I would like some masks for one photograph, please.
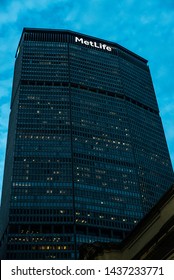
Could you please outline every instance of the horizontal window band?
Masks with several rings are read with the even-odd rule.
[[[82,90],[93,92],[104,95],[125,100],[137,106],[142,108],[147,111],[149,111],[152,113],[159,115],[159,111],[152,108],[136,100],[121,93],[108,91],[102,89],[90,87],[85,85],[77,84],[79,83],[60,82],[44,81],[26,80],[21,80],[21,83],[19,84],[26,86],[24,85],[31,86],[42,86],[61,87],[76,88]]]

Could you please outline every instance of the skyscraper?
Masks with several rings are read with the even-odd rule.
[[[173,181],[173,172],[160,117],[147,60],[137,55],[117,44],[100,39],[65,30],[30,29],[24,28],[17,50],[14,77],[4,176],[1,213],[2,227],[2,234],[1,238],[3,258],[12,259],[73,259],[77,258],[78,245],[84,242],[104,241],[120,242],[150,209],[171,185]]]

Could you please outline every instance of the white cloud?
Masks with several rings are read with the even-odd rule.
[[[4,103],[6,104],[1,105],[0,110],[0,127],[1,131],[3,129],[7,129],[9,116],[10,108],[10,107],[9,103]]]
[[[0,81],[2,87],[8,88],[11,87],[11,78],[7,79],[5,79]]]
[[[22,9],[22,1],[21,4],[17,1],[14,1],[10,2],[9,6],[3,11],[1,11],[0,16],[0,23],[3,24],[9,22],[15,22],[17,19],[19,13]]]
[[[162,12],[161,17],[161,22],[163,25],[167,25],[171,23],[173,24],[174,12],[174,11],[164,11],[166,12]]]
[[[7,136],[7,132],[0,132],[0,144],[1,150],[3,148],[4,150],[6,146]],[[0,156],[1,159],[2,155],[2,153]]]
[[[170,154],[171,160],[173,164],[173,170],[174,168],[174,152],[171,152]]]
[[[11,94],[12,82],[12,76],[11,78],[5,79],[0,81],[0,99],[4,98],[2,97],[7,97],[8,95],[8,98]],[[1,114],[2,114],[2,113],[0,110]]]
[[[164,125],[165,132],[167,140],[171,142],[172,140],[174,143],[174,121],[172,122],[170,117],[170,120],[165,120]]]
[[[4,160],[0,160],[0,198],[1,196],[1,191],[3,178],[4,168]]]
[[[173,104],[171,99],[171,103],[164,105],[161,110],[161,113],[163,116],[170,113],[170,119],[172,116],[172,114],[174,118],[174,101]],[[173,129],[174,131],[174,126]]]
[[[154,15],[142,15],[140,18],[141,23],[144,24],[148,24],[152,23],[155,19]]]
[[[4,170],[4,166],[5,152],[6,143],[7,137],[7,133],[5,132],[0,132],[0,152],[1,150],[0,157],[0,198],[1,196],[1,189],[2,185],[1,185],[2,183]]]
[[[36,0],[20,1],[15,0],[8,2],[10,4],[5,7],[4,6],[4,10],[0,12],[0,21],[1,25],[4,24],[8,23],[12,23],[16,22],[18,18],[20,13],[24,13],[28,11],[29,12],[31,12],[31,10],[37,11],[41,11],[46,9],[50,6],[53,6],[59,4],[66,4],[70,1],[68,0],[45,0],[39,1],[41,0]]]
[[[156,75],[158,79],[159,79],[167,75],[167,67],[163,65],[161,65],[157,71],[157,75]]]

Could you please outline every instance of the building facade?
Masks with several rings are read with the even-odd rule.
[[[98,241],[103,242],[121,242],[140,220],[169,188],[173,181],[173,172],[147,60],[114,43],[70,31],[62,30],[32,29],[24,28],[17,51],[16,56],[5,166],[1,210],[1,236],[2,258],[13,259],[78,259],[78,244]]]
[[[148,213],[137,225],[131,232],[122,242],[118,244],[114,243],[108,243],[96,242],[88,244],[82,244],[79,249],[79,259],[90,260],[147,260],[174,260],[174,186],[172,186],[157,203]]]

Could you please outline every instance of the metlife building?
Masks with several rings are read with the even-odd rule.
[[[6,155],[1,212],[1,254],[3,259],[78,259],[78,248],[80,244],[98,241],[105,242],[120,242],[125,238],[138,222],[170,187],[173,182],[173,172],[156,99],[147,60],[115,43],[65,30],[32,29],[24,28],[17,50],[11,104],[11,108]]]

